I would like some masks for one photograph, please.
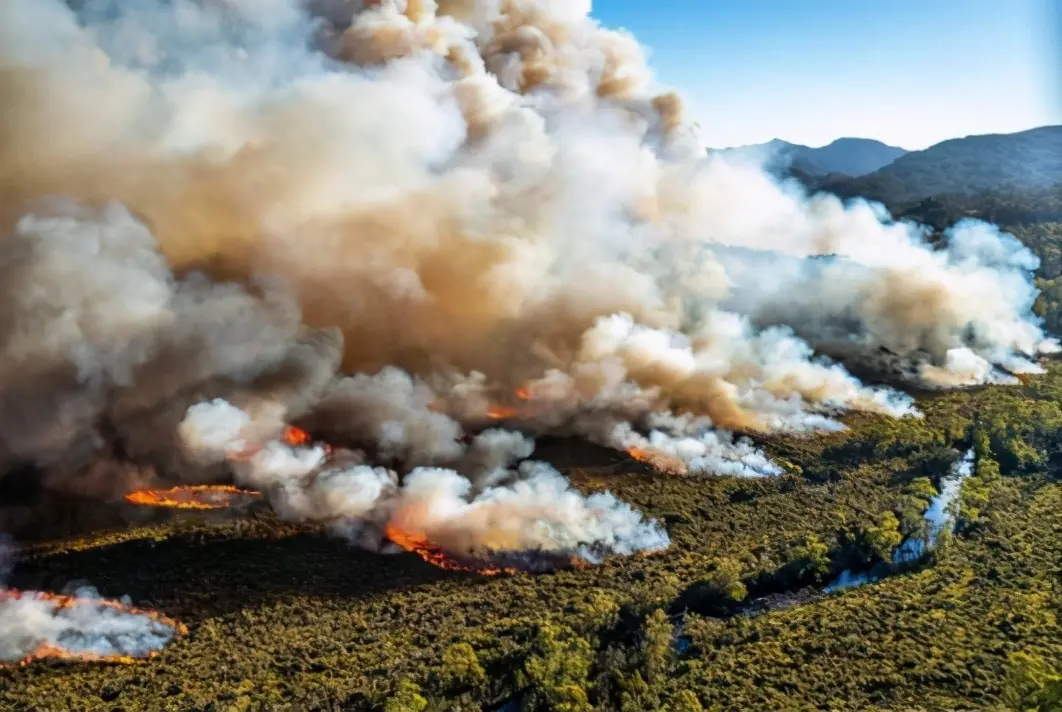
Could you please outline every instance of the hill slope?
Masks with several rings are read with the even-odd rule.
[[[832,174],[842,174],[846,176],[859,176],[871,173],[891,163],[908,152],[904,149],[891,146],[875,140],[859,138],[840,138],[826,146],[815,148],[775,139],[767,143],[708,151],[731,157],[763,162],[770,170],[783,171],[792,168],[813,176],[826,176]]]
[[[963,194],[969,195],[1003,189],[1019,190],[1042,189],[1062,181],[1062,126],[1048,126],[1013,134],[984,135],[948,140],[921,151],[907,153],[889,165],[867,175],[853,179],[837,178],[826,181],[823,188],[847,197],[858,195],[882,201],[891,206],[907,205],[931,196]]]

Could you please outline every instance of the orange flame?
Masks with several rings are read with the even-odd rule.
[[[139,505],[183,509],[205,510],[220,509],[235,506],[244,498],[261,498],[261,493],[241,489],[225,485],[200,485],[175,487],[167,490],[139,490],[128,494],[123,498],[128,502]]]
[[[286,429],[282,438],[285,443],[291,447],[307,447],[314,444],[311,435],[306,431],[294,426],[288,426]],[[326,443],[317,443],[324,451],[327,456],[333,454],[333,447]]]
[[[112,609],[130,615],[143,616],[174,630],[175,634],[183,635],[188,633],[187,626],[175,620],[154,611],[127,606],[117,601],[104,599],[92,599],[41,592],[26,593],[12,589],[0,589],[0,603],[9,600],[18,600],[28,596],[49,602],[56,611],[72,607],[80,603],[86,603],[95,607]],[[86,662],[98,662],[118,664],[134,664],[138,659],[131,656],[119,655],[108,655],[70,650],[44,641],[33,651],[14,663],[0,663],[0,668],[10,664],[25,666],[35,661],[48,659],[52,660]],[[158,655],[158,651],[150,651],[146,657],[153,658]]]
[[[527,387],[521,387],[516,390],[516,395],[518,399],[525,400],[529,400],[531,397],[531,390]]]
[[[520,411],[514,408],[495,404],[492,404],[488,406],[486,413],[487,417],[492,420],[504,420],[514,418],[520,416]]]
[[[649,450],[641,448],[633,447],[627,450],[627,452],[631,457],[637,461],[647,463],[651,462],[651,454]]]
[[[293,426],[288,426],[283,436],[283,440],[289,445],[293,447],[298,447],[310,444],[311,440],[310,434],[303,430]]]
[[[688,469],[685,463],[677,457],[658,449],[652,448],[642,448],[632,447],[627,450],[628,455],[635,460],[646,464],[661,472],[682,475],[687,474]]]
[[[311,435],[306,431],[294,426],[287,426],[279,439],[285,444],[294,448],[311,446],[313,442]],[[247,462],[252,460],[264,447],[262,443],[254,443],[243,450],[228,453],[227,457],[230,462]],[[333,452],[333,447],[325,443],[321,445],[327,456]]]
[[[441,569],[455,571],[469,571],[491,576],[502,574],[514,574],[518,572],[514,569],[498,567],[465,565],[451,558],[439,547],[422,536],[411,534],[400,529],[391,522],[385,527],[385,534],[388,539],[406,551],[417,554],[425,561]]]

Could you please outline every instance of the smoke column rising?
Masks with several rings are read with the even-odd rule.
[[[130,488],[129,460],[150,464],[149,476],[204,483],[226,477],[233,464],[186,447],[177,431],[193,405],[222,399],[244,415],[262,443],[287,421],[364,450],[354,469],[329,469],[311,449],[269,445],[254,457],[289,458],[280,468],[250,468],[290,495],[276,500],[294,516],[359,521],[414,501],[430,534],[459,544],[564,547],[595,542],[625,552],[612,530],[654,539],[620,502],[576,496],[553,471],[516,462],[530,456],[534,434],[575,434],[617,449],[651,450],[685,472],[758,476],[780,472],[746,435],[836,430],[846,409],[917,417],[910,398],[891,388],[865,386],[828,355],[905,383],[941,388],[1000,382],[1038,370],[1037,356],[1057,349],[1031,313],[1036,257],[994,227],[972,221],[955,226],[940,250],[927,244],[923,228],[892,221],[880,206],[807,194],[755,168],[705,156],[675,94],[658,92],[641,48],[630,34],[605,29],[590,17],[590,3],[543,0],[166,0],[9,0],[0,6],[0,290],[0,463],[38,466],[49,485],[104,497]],[[526,523],[512,530],[497,527],[494,511]],[[542,535],[540,522],[562,520],[565,527]],[[468,438],[494,423],[502,433]]]

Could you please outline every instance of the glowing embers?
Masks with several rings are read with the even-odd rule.
[[[660,472],[669,474],[684,475],[688,473],[687,465],[678,457],[659,449],[649,447],[645,448],[632,447],[627,450],[628,455],[633,459],[647,465]]]
[[[486,411],[486,417],[491,420],[497,421],[518,419],[523,415],[522,411],[516,408],[495,404],[490,404]]]
[[[131,664],[138,659],[153,657],[177,635],[188,633],[183,624],[155,612],[136,608],[119,601],[96,598],[92,589],[74,596],[0,589],[0,630],[5,631],[0,643],[0,664],[26,665],[36,660],[51,660]]]
[[[199,510],[208,510],[230,508],[245,505],[262,497],[261,493],[224,485],[201,485],[197,486],[181,486],[163,490],[139,490],[126,495],[124,499],[128,502],[139,505],[164,508]]]
[[[531,420],[537,417],[541,408],[532,402],[533,394],[529,387],[523,386],[518,388],[510,395],[495,393],[495,397],[500,395],[500,399],[484,403],[475,415],[467,415],[471,418],[481,418],[487,421]],[[426,404],[426,408],[434,412],[447,414],[451,412],[451,404],[445,399],[437,399]],[[518,404],[512,404],[513,400],[522,401]]]
[[[580,569],[589,567],[592,563],[579,554],[563,552],[533,551],[511,552],[490,552],[486,555],[472,554],[461,556],[451,554],[422,535],[411,534],[400,529],[392,522],[385,527],[385,535],[393,543],[408,552],[417,554],[426,562],[443,570],[474,572],[488,577],[502,574],[541,573],[566,569]]]
[[[285,430],[282,440],[288,445],[292,447],[298,447],[309,446],[312,441],[311,435],[305,431],[299,428],[292,426],[288,426]]]
[[[392,542],[406,551],[417,554],[425,561],[441,569],[456,571],[471,571],[490,576],[504,573],[509,574],[517,573],[517,569],[500,567],[484,563],[471,562],[465,563],[450,557],[447,553],[424,537],[408,533],[403,531],[392,524],[388,524],[385,530],[386,537]]]

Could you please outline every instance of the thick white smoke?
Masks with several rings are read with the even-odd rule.
[[[297,420],[328,439],[366,448],[364,460],[390,469],[313,475],[333,483],[321,498],[302,484],[285,507],[323,519],[409,486],[414,468],[445,468],[471,478],[469,493],[443,487],[459,513],[502,484],[530,447],[520,436],[484,435],[470,446],[466,434],[501,420],[518,424],[522,433],[575,433],[615,448],[646,450],[684,472],[759,475],[780,471],[744,434],[836,430],[844,410],[915,416],[910,399],[890,388],[866,386],[825,356],[922,386],[951,387],[1008,380],[1011,373],[1037,371],[1036,356],[1057,349],[1032,315],[1034,257],[1013,239],[980,222],[958,224],[938,250],[917,226],[893,222],[880,206],[809,195],[751,166],[705,156],[675,94],[659,93],[635,38],[603,28],[590,17],[590,4],[540,0],[148,0],[140,1],[7,0],[0,5],[0,224],[4,232],[0,326],[0,456],[69,473],[85,466],[109,439],[173,477],[220,478],[224,465],[196,470],[177,446],[176,426],[191,403],[223,396],[259,424]],[[339,492],[356,480],[360,494],[348,503]],[[284,468],[276,487],[304,481]],[[50,194],[81,201],[44,204]],[[271,445],[253,457],[280,456]]]
[[[117,602],[101,599],[95,589],[84,587],[78,589],[70,596],[59,596],[37,592],[22,592],[5,589],[4,584],[13,563],[15,551],[14,544],[0,535],[0,664],[18,662],[35,655],[46,655],[99,660],[123,657],[143,657],[163,648],[177,633],[176,624],[148,613],[132,609],[128,600]]]
[[[255,429],[250,415],[221,399],[192,406],[178,428],[184,444],[196,458],[231,461],[239,483],[266,491],[278,512],[290,518],[325,522],[363,544],[377,547],[386,532],[393,530],[459,555],[477,557],[531,553],[575,556],[594,562],[604,555],[656,551],[669,546],[666,531],[608,493],[580,494],[553,467],[541,462],[523,462],[516,471],[507,469],[510,457],[529,457],[534,445],[518,434],[492,429],[477,436],[469,449],[475,475],[467,477],[450,468],[416,466],[400,481],[395,471],[349,462],[319,446],[287,444],[276,439],[250,445],[247,433]]]
[[[171,623],[159,620],[147,613],[127,610],[128,601],[121,601],[122,607],[100,598],[94,588],[83,588],[74,591],[71,597],[60,598],[35,592],[21,593],[14,597],[0,590],[0,662],[16,662],[35,654],[46,653],[89,659],[104,659],[120,657],[143,657],[162,649],[177,633]]]

